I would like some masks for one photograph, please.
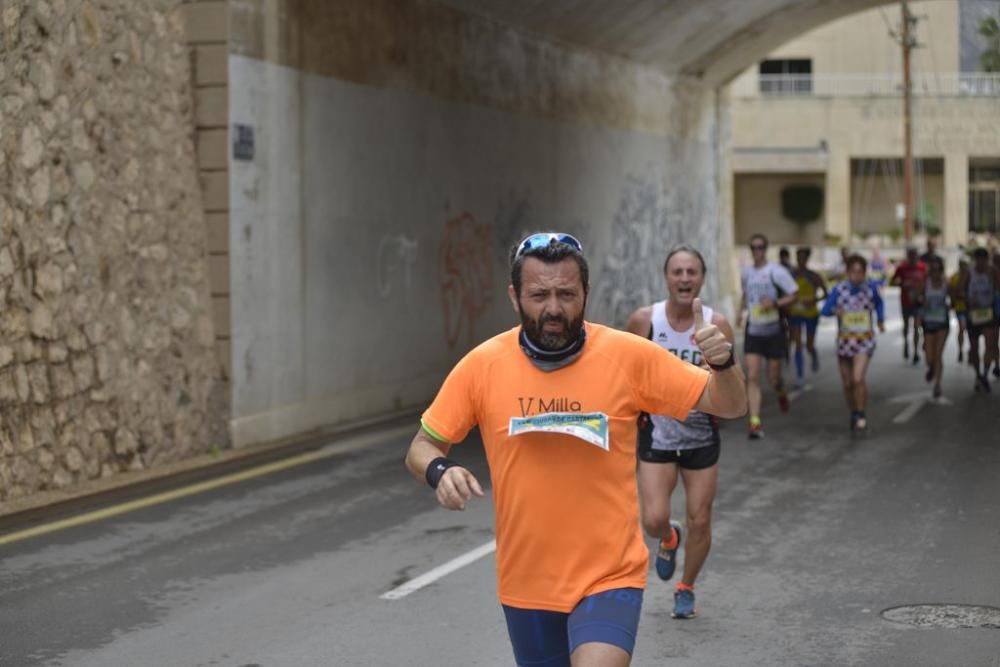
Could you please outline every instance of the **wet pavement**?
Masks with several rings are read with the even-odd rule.
[[[430,491],[407,476],[401,462],[414,427],[378,432],[370,444],[267,475],[0,547],[0,665],[131,666],[512,665],[502,614],[495,596],[494,558],[490,553],[397,600],[382,599],[384,593],[494,539],[490,496],[458,514],[438,509]],[[659,582],[652,570],[633,665],[935,665],[1000,666],[1000,628],[960,626],[963,607],[881,616],[889,608],[926,605],[973,605],[987,618],[1000,604],[1000,382],[992,395],[973,394],[972,372],[955,364],[954,331],[947,350],[943,401],[931,401],[922,368],[903,363],[898,330],[882,338],[870,372],[870,437],[851,439],[832,351],[832,330],[820,330],[823,366],[783,416],[769,394],[764,412],[765,440],[747,441],[742,421],[725,424],[712,552],[697,587],[699,618],[687,622],[670,619],[672,585]],[[453,452],[483,479],[487,477],[480,445],[472,440]],[[675,512],[683,511],[680,491],[676,492]]]

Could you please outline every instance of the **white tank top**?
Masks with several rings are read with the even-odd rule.
[[[948,283],[943,279],[940,287],[934,287],[930,278],[928,278],[925,284],[924,303],[922,310],[922,318],[925,324],[934,327],[947,326],[949,322],[948,299]]]
[[[652,449],[669,451],[691,449],[711,445],[718,444],[719,438],[714,419],[709,415],[692,409],[685,421],[679,421],[669,417],[657,415],[650,415],[653,426],[652,439]],[[651,340],[672,353],[683,361],[700,366],[702,362],[702,355],[694,340],[694,323],[686,331],[678,331],[672,328],[666,315],[666,301],[653,303],[651,322]],[[712,309],[702,305],[702,315],[706,323],[710,323],[714,314]]]

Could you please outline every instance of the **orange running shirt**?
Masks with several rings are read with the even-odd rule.
[[[685,419],[700,397],[710,375],[644,338],[587,322],[587,340],[581,356],[569,366],[547,373],[537,369],[519,348],[517,327],[476,346],[454,367],[422,419],[424,426],[449,443],[461,442],[475,425],[479,426],[491,473],[496,515],[498,595],[502,603],[513,607],[569,612],[587,595],[622,587],[645,588],[649,554],[640,529],[636,474],[636,417],[642,411]],[[583,437],[554,432],[556,428],[575,431]]]

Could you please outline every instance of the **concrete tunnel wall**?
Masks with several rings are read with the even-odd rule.
[[[237,446],[272,439],[347,420],[375,416],[426,404],[453,363],[475,344],[518,323],[504,291],[509,281],[508,248],[530,230],[559,229],[580,236],[591,264],[590,320],[621,326],[633,308],[662,297],[662,261],[667,248],[682,240],[702,249],[710,266],[718,266],[723,241],[718,204],[718,133],[715,91],[630,61],[550,42],[431,2],[303,1],[233,8],[230,77],[230,122],[255,128],[255,158],[230,163],[233,439]],[[705,298],[729,309],[718,271],[710,272]]]

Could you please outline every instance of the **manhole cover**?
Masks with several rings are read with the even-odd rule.
[[[955,604],[921,604],[893,607],[882,611],[880,616],[891,622],[923,628],[979,628],[1000,629],[1000,608],[986,606]]]

